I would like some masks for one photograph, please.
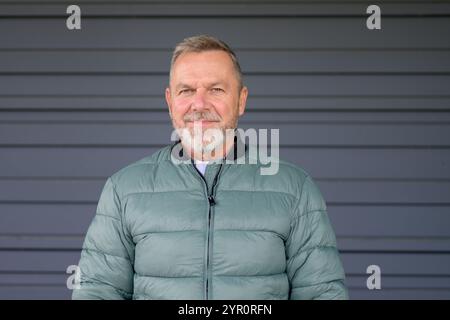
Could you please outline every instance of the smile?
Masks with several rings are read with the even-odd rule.
[[[188,121],[187,124],[189,126],[199,125],[203,126],[212,125],[215,123],[218,123],[218,121],[199,120],[197,121]]]

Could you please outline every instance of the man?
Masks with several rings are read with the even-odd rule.
[[[170,75],[170,82],[165,94],[171,119],[180,140],[118,171],[107,179],[98,203],[96,214],[86,235],[79,265],[81,276],[80,288],[73,291],[73,299],[348,299],[347,289],[344,284],[345,276],[322,195],[310,176],[302,169],[292,164],[278,160],[279,169],[274,175],[261,175],[261,162],[250,162],[249,147],[236,135],[237,119],[244,113],[248,91],[242,82],[242,74],[234,52],[223,42],[210,36],[197,36],[186,39],[177,46],[173,54]],[[222,132],[223,136],[205,136],[206,128]]]

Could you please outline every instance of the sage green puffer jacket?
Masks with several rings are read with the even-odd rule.
[[[280,160],[278,173],[274,175],[260,175],[261,164],[230,164],[222,160],[208,165],[204,179],[193,164],[175,164],[171,159],[172,144],[120,170],[108,178],[101,193],[95,216],[87,232],[79,264],[81,275],[80,288],[73,291],[72,299],[348,299],[348,294],[344,282],[345,276],[336,245],[335,235],[326,212],[326,205],[319,190],[309,175],[299,167]]]

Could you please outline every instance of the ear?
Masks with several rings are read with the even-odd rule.
[[[170,88],[168,87],[167,86],[165,90],[165,94],[166,104],[167,102],[170,117],[172,118],[172,109],[171,111],[172,105]]]
[[[240,116],[244,113],[246,105],[246,103],[248,95],[248,89],[245,85],[241,90],[239,98],[239,116]]]

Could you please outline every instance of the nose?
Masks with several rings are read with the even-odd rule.
[[[197,89],[194,95],[192,103],[192,111],[201,111],[205,109],[206,107],[206,92],[202,88],[198,88],[200,89]]]

